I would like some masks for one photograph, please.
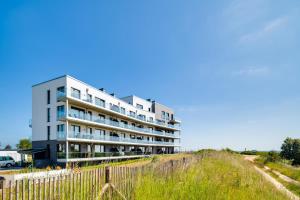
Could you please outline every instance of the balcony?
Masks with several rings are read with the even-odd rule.
[[[92,122],[103,124],[120,128],[124,128],[124,129],[136,131],[149,134],[153,134],[157,135],[162,136],[174,137],[175,138],[179,136],[179,134],[177,133],[172,134],[168,133],[168,136],[165,131],[159,131],[146,128],[142,128],[130,125],[120,122],[115,121],[108,119],[100,119],[102,118],[93,119],[94,116],[87,116],[86,114],[82,113],[80,113],[72,112],[72,109],[68,116],[72,118],[74,118]],[[65,116],[65,114],[59,114],[59,115],[62,120]]]
[[[137,120],[153,124],[153,125],[157,125],[174,129],[179,129],[179,126],[174,125],[170,124],[167,124],[163,122],[151,119],[146,119],[145,117],[141,117],[141,115],[138,115],[135,113],[130,112],[120,108],[119,106],[110,104],[105,102],[93,101],[93,99],[86,98],[81,98],[81,95],[75,92],[68,90],[67,92],[63,92],[57,91],[57,99],[58,101],[62,101],[66,99],[68,95],[69,95],[74,98],[93,105],[99,108],[103,108],[110,111],[115,112],[128,117],[133,118],[136,120]]]
[[[75,139],[79,139],[94,140],[110,142],[121,142],[126,143],[143,144],[154,145],[158,145],[165,146],[163,145],[172,146],[178,146],[178,144],[174,142],[158,141],[154,141],[134,138],[130,138],[126,137],[127,138],[122,137],[110,136],[94,134],[86,133],[82,132],[78,133],[72,133],[72,132],[68,134],[68,138]],[[57,132],[57,139],[60,140],[65,140],[66,138],[66,134],[63,132]]]
[[[139,151],[130,151],[126,152],[72,152],[68,153],[68,158],[70,159],[87,158],[96,158],[105,157],[109,157],[134,156],[143,156],[150,155],[150,152],[148,153],[143,152]],[[57,154],[57,158],[60,159],[66,159],[66,153],[64,152],[58,152]]]

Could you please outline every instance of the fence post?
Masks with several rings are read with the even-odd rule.
[[[5,200],[5,193],[4,184],[5,178],[0,176],[0,187],[1,191],[2,195],[1,193],[2,197],[2,200]]]
[[[105,169],[105,183],[111,183],[111,170],[110,166],[106,166]]]

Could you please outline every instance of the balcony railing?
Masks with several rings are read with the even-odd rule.
[[[102,141],[120,142],[129,143],[144,144],[171,145],[178,145],[174,142],[159,141],[155,141],[142,139],[123,137],[111,136],[95,134],[81,132],[76,133],[73,132],[69,133],[68,134],[68,138],[81,139],[97,140]],[[57,135],[57,139],[66,139],[66,134],[63,132],[58,132]]]
[[[134,114],[129,111],[127,111],[127,112],[119,107],[120,106],[110,104],[103,102],[100,103],[97,101],[94,102],[92,99],[88,98],[85,99],[80,97],[80,96],[82,96],[77,93],[70,91],[66,93],[66,92],[57,91],[57,99],[60,100],[67,97],[67,93],[72,97],[73,97],[92,104],[98,107],[105,108],[110,110],[121,114],[130,117],[143,121],[157,125],[164,126],[171,128],[177,128],[175,129],[181,128],[177,125],[174,125],[165,123],[160,121],[147,119],[147,121],[145,117],[141,117],[139,114],[138,116],[135,112]]]
[[[94,116],[83,114],[85,113],[80,113],[72,112],[72,109],[69,114],[69,117],[75,118],[83,120],[89,121],[112,126],[136,131],[146,133],[154,134],[164,136],[178,137],[178,133],[170,134],[172,133],[167,133],[167,135],[165,131],[160,131],[154,130],[147,128],[142,128],[126,124],[121,122],[117,122],[109,119],[104,119],[98,118],[94,119],[93,120]]]
[[[129,151],[125,152],[72,152],[68,153],[68,157],[69,159],[84,158],[90,158],[107,157],[132,156],[139,156],[148,155],[152,154],[150,152],[132,151]],[[64,152],[58,152],[57,154],[57,158],[60,159],[66,159],[66,153]]]

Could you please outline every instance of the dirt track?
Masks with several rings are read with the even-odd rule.
[[[300,198],[296,195],[294,194],[290,191],[282,184],[277,180],[270,175],[262,169],[261,169],[254,165],[255,170],[257,171],[271,183],[279,190],[286,194],[291,200],[300,200]],[[259,157],[258,156],[254,156],[250,155],[248,156],[244,156],[244,159],[250,161],[252,163],[254,163],[255,158]]]

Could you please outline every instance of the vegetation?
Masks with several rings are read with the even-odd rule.
[[[7,144],[4,149],[5,150],[12,150],[12,149],[11,145]]]
[[[281,156],[286,159],[289,160],[291,160],[293,165],[299,165],[300,163],[300,139],[285,138],[284,143],[283,142],[281,149]]]
[[[24,139],[20,139],[19,143],[17,144],[17,148],[20,149],[24,150],[25,149],[31,149],[32,148],[32,144],[30,140],[25,138]]]
[[[240,200],[247,199],[286,199],[286,196],[277,191],[274,187],[255,171],[251,164],[243,160],[242,156],[223,151],[219,152],[210,150],[210,151],[203,150],[195,157],[198,157],[197,161],[187,167],[180,167],[174,170],[172,174],[163,173],[155,168],[142,176],[139,177],[135,188],[135,199],[220,199],[236,199]]]

